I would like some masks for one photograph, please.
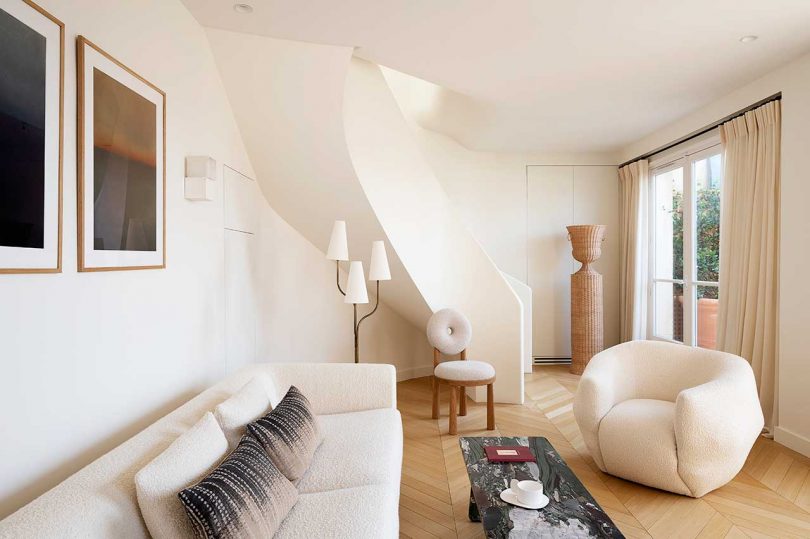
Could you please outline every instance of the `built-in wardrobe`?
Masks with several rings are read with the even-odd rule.
[[[544,165],[529,165],[527,169],[526,185],[527,207],[527,283],[533,290],[533,344],[532,355],[536,358],[570,358],[570,275],[581,266],[571,257],[571,249],[565,226],[573,224],[605,224],[608,231],[602,247],[602,257],[592,266],[603,275],[604,297],[604,340],[606,348],[619,342],[619,193],[616,166]]]

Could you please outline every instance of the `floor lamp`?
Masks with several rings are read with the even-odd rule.
[[[369,313],[358,319],[357,305],[369,303],[362,262],[349,260],[346,226],[345,221],[338,220],[334,222],[327,254],[327,259],[336,261],[336,284],[340,293],[345,296],[344,302],[353,304],[354,359],[355,363],[359,363],[359,331],[362,322],[375,313],[379,305],[380,295],[380,281],[391,279],[384,241],[372,241],[372,247],[369,274],[369,281],[376,281],[376,293],[375,306]],[[340,265],[341,261],[350,261],[348,280],[345,292],[340,284]]]

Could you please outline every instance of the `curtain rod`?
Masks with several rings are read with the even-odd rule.
[[[775,94],[761,100],[708,125],[671,142],[663,146],[629,160],[619,165],[618,169],[631,163],[642,159],[646,159],[654,155],[670,149],[689,140],[696,138],[716,128],[720,125],[728,121],[741,116],[750,111],[772,101],[781,100],[782,96],[781,91]]]

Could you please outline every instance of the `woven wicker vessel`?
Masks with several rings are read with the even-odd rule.
[[[603,333],[603,292],[602,275],[591,268],[590,264],[601,256],[601,245],[604,238],[606,229],[605,225],[573,225],[567,227],[572,247],[573,258],[582,263],[582,268],[571,276],[571,318],[572,360],[570,373],[581,374],[592,357],[604,349]]]

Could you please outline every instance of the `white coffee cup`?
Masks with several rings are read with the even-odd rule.
[[[512,492],[516,495],[519,502],[524,505],[531,506],[540,505],[543,500],[543,484],[537,481],[529,480],[518,481],[517,479],[512,479],[510,485]]]

